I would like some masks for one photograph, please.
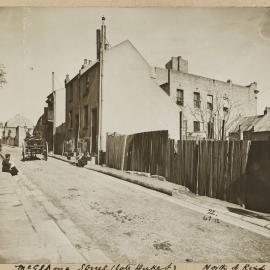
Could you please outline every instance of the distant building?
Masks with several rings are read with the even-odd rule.
[[[48,144],[48,150],[52,152],[53,146],[53,133],[54,109],[54,96],[52,92],[51,94],[47,96],[46,102],[48,105],[44,108],[44,112],[40,117],[37,122],[33,132],[33,134],[42,137]]]
[[[226,82],[204,77],[189,73],[188,68],[188,61],[180,57],[172,57],[170,61],[162,68],[157,67],[154,69],[156,81],[169,96],[174,103],[178,105],[179,111],[182,111],[181,132],[183,139],[202,137],[206,138],[219,139],[225,138],[234,122],[237,119],[241,116],[246,116],[255,115],[257,111],[257,96],[258,91],[256,82],[252,83],[248,86],[234,85],[230,79]]]
[[[125,41],[115,46],[110,48],[106,42],[106,27],[104,23],[105,19],[103,18],[102,28],[97,30],[97,61],[90,61],[86,59],[78,74],[71,79],[67,76],[65,80],[66,90],[66,120],[67,138],[73,140],[76,146],[82,141],[87,142],[89,152],[93,154],[106,150],[106,134],[110,133],[131,134],[140,132],[160,130],[168,130],[171,138],[179,138],[179,112],[177,106],[159,86],[156,82],[152,75],[152,67],[129,41]]]
[[[64,91],[58,91],[61,90],[65,90],[63,89],[58,89],[58,90],[49,94],[46,99],[47,106],[45,108],[44,106],[44,111],[43,113],[38,120],[34,129],[33,133],[42,137],[48,144],[48,150],[51,151],[53,150],[53,146],[54,142],[53,138],[54,134],[54,117],[56,118],[55,125],[55,133],[56,131],[56,127],[60,125],[64,122],[64,117],[63,119],[64,113],[65,99],[65,95]],[[56,108],[56,113],[54,113],[54,108]],[[54,98],[56,98],[56,101],[54,101]]]
[[[1,121],[0,124],[0,143],[1,143],[3,135],[4,129],[4,125]]]
[[[33,125],[31,121],[25,117],[18,114],[17,115],[6,122],[4,126],[2,139],[3,138],[4,143],[15,146],[21,146],[26,134],[26,130],[27,131],[33,132]]]
[[[230,135],[230,139],[234,140],[238,140],[240,139],[256,141],[270,140],[270,108],[266,107],[263,115],[258,115],[246,117],[242,117],[237,120],[235,124],[234,122],[234,127],[231,131],[229,135]]]

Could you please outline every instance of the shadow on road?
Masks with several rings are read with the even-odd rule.
[[[269,214],[265,214],[265,215],[260,214],[244,209],[229,207],[227,207],[228,210],[233,213],[245,216],[252,217],[265,220],[269,220],[270,222],[270,216]]]
[[[28,161],[43,160],[41,158],[33,156],[34,157],[27,157],[23,159],[22,157],[21,161],[23,162]]]

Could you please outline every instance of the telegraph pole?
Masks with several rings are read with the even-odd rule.
[[[52,139],[53,143],[53,154],[54,152],[54,140],[55,142],[54,138],[56,130],[56,95],[54,83],[54,72],[52,72],[52,85],[53,101],[53,141]]]
[[[99,127],[98,146],[98,163],[100,166],[101,160],[102,140],[102,120],[103,92],[103,60],[104,62],[103,56],[105,48],[106,38],[106,34],[105,17],[102,17],[102,20],[101,33],[98,31],[100,34],[99,41],[100,39],[100,46],[98,46],[99,50],[99,61],[100,71],[99,94]]]

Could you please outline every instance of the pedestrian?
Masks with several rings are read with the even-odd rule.
[[[88,164],[87,163],[87,162],[89,158],[88,157],[88,153],[84,152],[82,156],[78,158],[77,166],[79,167],[83,167]]]
[[[9,172],[12,176],[17,175],[19,171],[18,170],[15,166],[14,163],[11,162],[10,158],[10,154],[5,154],[5,157],[2,162],[2,172]]]
[[[26,132],[26,136],[25,139],[27,140],[32,137],[31,136],[30,130],[29,128]]]

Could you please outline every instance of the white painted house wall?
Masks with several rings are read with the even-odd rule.
[[[168,130],[171,138],[179,139],[179,110],[166,93],[162,90],[151,76],[152,68],[131,43],[130,41],[125,41],[106,51],[104,55],[103,99],[102,110],[102,135],[103,139],[102,144],[104,150],[106,137],[106,133],[111,133],[116,132],[122,134],[131,134],[149,131]]]

